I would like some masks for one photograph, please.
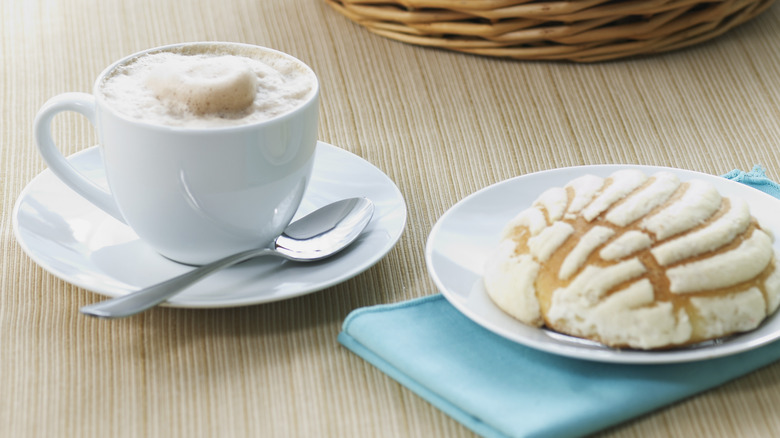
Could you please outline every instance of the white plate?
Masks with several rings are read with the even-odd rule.
[[[766,321],[755,331],[685,348],[663,351],[620,350],[523,324],[504,313],[489,298],[483,288],[481,279],[485,261],[498,242],[505,224],[518,213],[529,206],[546,188],[565,185],[572,179],[585,174],[593,174],[605,177],[619,169],[631,167],[641,169],[650,174],[662,169],[674,172],[681,180],[700,179],[711,182],[723,195],[743,197],[749,204],[753,215],[776,235],[780,237],[780,224],[777,213],[780,209],[780,201],[756,189],[719,177],[684,170],[645,166],[627,166],[603,165],[565,168],[541,172],[518,177],[492,185],[465,198],[444,214],[433,228],[428,238],[425,255],[430,275],[440,291],[454,307],[479,325],[508,339],[536,349],[564,356],[603,362],[648,364],[694,361],[729,355],[755,348],[780,338],[780,318],[777,314]],[[780,241],[776,240],[774,245],[778,250]]]
[[[251,260],[217,273],[192,286],[170,300],[167,305],[175,307],[206,308],[241,306],[282,300],[317,291],[347,280],[374,265],[393,247],[401,235],[406,223],[406,208],[404,200],[396,185],[381,171],[360,157],[334,146],[318,142],[312,177],[296,218],[338,199],[362,196],[371,199],[375,205],[375,213],[364,234],[352,245],[332,258],[320,262],[301,264],[268,257]],[[16,238],[23,249],[35,262],[54,275],[77,286],[108,296],[119,296],[183,273],[192,268],[171,261],[159,255],[139,239],[132,230],[95,207],[68,188],[47,169],[31,181],[18,197],[13,213],[13,226]],[[88,176],[105,185],[105,179],[99,147],[93,147],[69,157],[73,164]]]

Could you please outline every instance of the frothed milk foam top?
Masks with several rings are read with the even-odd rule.
[[[316,88],[316,76],[298,61],[271,51],[239,46],[199,46],[188,46],[144,54],[117,67],[103,82],[99,89],[110,107],[129,118],[154,124],[181,127],[214,127],[246,124],[267,120],[291,111],[310,99]]]

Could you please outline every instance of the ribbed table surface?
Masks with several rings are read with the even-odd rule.
[[[772,179],[780,180],[780,5],[773,6],[757,18],[709,42],[662,55],[591,64],[526,62],[481,57],[410,45],[374,35],[317,0],[134,0],[4,0],[0,5],[0,201],[0,270],[0,436],[139,437],[253,436],[404,437],[467,437],[473,433],[336,342],[344,317],[356,307],[392,303],[438,293],[426,270],[423,245],[436,220],[462,198],[491,184],[519,175],[567,166],[622,163],[668,166],[715,174],[762,164]],[[90,92],[97,74],[114,61],[142,49],[173,43],[206,40],[243,42],[275,48],[300,58],[317,72],[322,86],[319,139],[362,157],[386,173],[399,187],[408,205],[408,225],[397,245],[376,265],[349,281],[316,293],[284,301],[244,307],[203,310],[158,308],[132,318],[110,321],[82,317],[77,308],[103,297],[58,279],[34,263],[16,242],[12,225],[12,208],[21,191],[45,166],[34,145],[32,125],[36,112],[49,97],[68,91]],[[780,364],[775,364],[715,389],[602,433],[613,437],[716,437],[780,435]],[[95,131],[83,117],[69,114],[56,118],[55,137],[67,155],[97,144]]]

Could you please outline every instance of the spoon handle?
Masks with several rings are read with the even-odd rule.
[[[163,282],[122,296],[81,307],[80,311],[87,315],[105,318],[117,318],[130,316],[141,312],[157,305],[203,278],[221,269],[261,255],[278,255],[274,250],[267,248],[254,249],[239,253],[196,268],[186,273]]]

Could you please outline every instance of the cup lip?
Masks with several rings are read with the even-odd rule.
[[[130,54],[112,63],[100,73],[93,85],[93,95],[101,111],[105,111],[126,122],[141,125],[148,129],[181,133],[188,132],[199,134],[218,132],[250,130],[260,126],[279,122],[291,117],[312,105],[318,105],[320,92],[320,86],[319,77],[309,65],[296,57],[285,52],[265,46],[237,42],[223,41],[193,41],[164,45],[150,48]],[[300,105],[285,113],[265,120],[242,124],[223,126],[174,126],[148,122],[132,118],[116,110],[106,103],[103,95],[99,90],[106,77],[118,67],[137,57],[154,52],[161,52],[188,46],[221,46],[236,46],[262,50],[271,52],[283,57],[294,60],[311,73],[314,80],[314,91],[307,100]]]

